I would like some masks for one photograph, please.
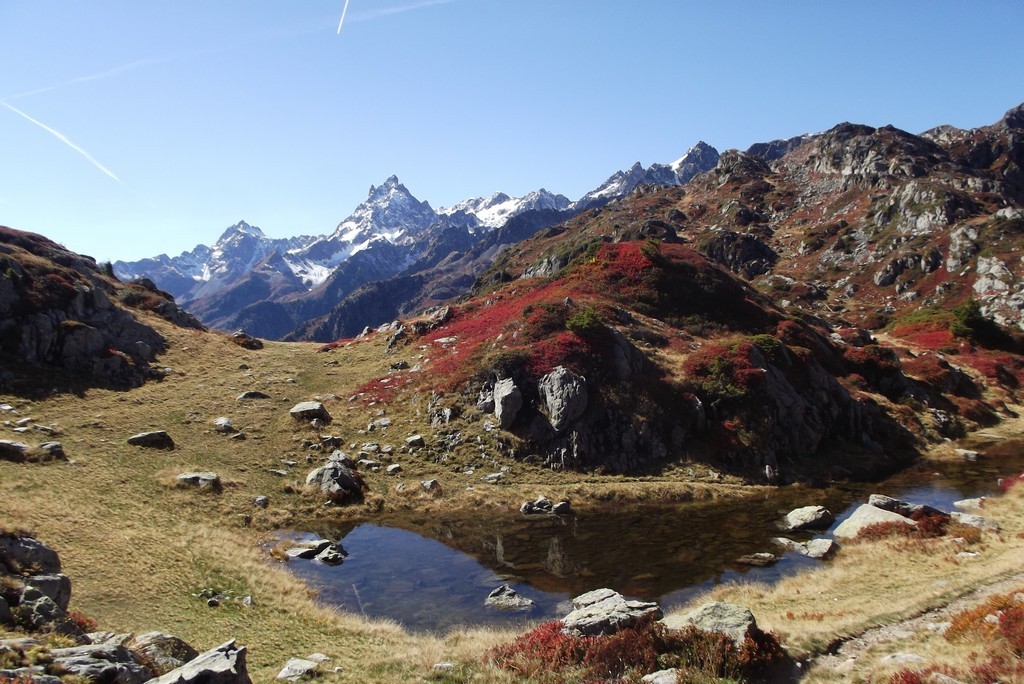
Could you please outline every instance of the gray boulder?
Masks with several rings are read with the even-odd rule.
[[[67,457],[61,442],[55,441],[42,443],[38,447],[38,451],[45,455],[46,459],[51,460],[67,460]]]
[[[523,404],[523,398],[521,392],[511,378],[497,381],[493,392],[495,406],[494,413],[501,428],[507,430],[512,426]]]
[[[244,401],[259,400],[270,399],[270,396],[265,393],[258,391],[251,391],[253,390],[244,392],[237,397],[236,401]]]
[[[868,504],[861,504],[851,516],[837,527],[833,533],[836,538],[854,538],[866,527],[874,524],[888,522],[896,522],[910,526],[917,527],[916,522],[895,512],[887,511]]]
[[[948,514],[933,507],[923,504],[914,504],[887,496],[878,494],[871,494],[867,503],[878,508],[896,513],[908,517],[918,513],[930,516],[948,517]]]
[[[4,460],[16,462],[23,462],[29,450],[29,445],[21,442],[6,440],[0,440],[0,460]]]
[[[217,432],[226,434],[234,432],[233,424],[230,418],[225,416],[217,417],[213,422],[214,427]]]
[[[617,592],[606,588],[588,592],[573,599],[574,610],[563,619],[563,632],[579,636],[591,636],[612,634],[624,628],[635,625],[641,618],[649,615],[656,619],[663,618],[663,612],[656,603],[627,600]]]
[[[213,472],[203,471],[205,472],[188,472],[177,475],[176,479],[179,485],[190,486],[196,487],[200,489],[208,489],[219,490],[221,487],[221,481],[218,474]]]
[[[156,631],[152,631],[135,636],[125,644],[126,648],[135,654],[139,662],[143,663],[152,671],[154,676],[159,676],[182,666],[191,661],[199,655],[199,651],[178,637]]]
[[[174,444],[173,440],[166,431],[152,431],[137,434],[128,438],[128,444],[146,448],[169,449],[174,449]]]
[[[534,601],[520,595],[506,583],[490,592],[485,601],[485,607],[507,611],[513,611],[528,610],[532,609],[534,605]]]
[[[551,424],[556,431],[561,431],[585,412],[588,402],[587,386],[584,380],[560,365],[540,379],[538,386],[540,397],[543,402]]]
[[[667,669],[658,671],[644,676],[640,681],[644,684],[679,684],[678,674],[678,670],[674,669]]]
[[[56,649],[51,651],[55,663],[70,673],[99,684],[142,684],[152,679],[153,673],[137,659],[135,655],[123,646],[114,644],[92,644],[70,648]]]
[[[71,597],[71,581],[66,575],[57,573],[46,575],[35,575],[23,578],[25,584],[37,590],[43,595],[48,597],[56,603],[62,610],[66,611]]]
[[[681,629],[691,625],[704,632],[715,632],[725,634],[738,644],[742,644],[748,634],[752,635],[758,630],[754,616],[747,608],[739,605],[720,602],[710,602],[680,617],[676,617],[665,620],[665,625],[673,629]]]
[[[953,512],[951,515],[952,519],[956,522],[983,530],[999,531],[999,525],[996,523],[979,515],[960,512]]]
[[[822,506],[812,505],[795,509],[788,513],[785,520],[785,528],[791,531],[810,529],[825,529],[832,523],[834,517],[829,510]]]
[[[834,540],[826,538],[819,538],[810,540],[806,542],[799,542],[783,537],[775,538],[776,542],[787,549],[815,559],[826,559],[832,556],[840,547]]]
[[[314,401],[301,402],[292,407],[289,412],[294,419],[304,421],[310,421],[317,419],[325,423],[330,423],[333,419],[322,403]]]
[[[150,684],[252,684],[246,669],[246,650],[244,646],[236,646],[236,641],[232,640],[200,655],[186,664],[155,679],[151,680]]]
[[[61,564],[57,553],[50,547],[34,538],[7,534],[0,536],[0,565],[4,565],[12,572],[18,574],[54,574],[61,572]]]
[[[286,663],[283,668],[275,678],[290,681],[298,681],[304,678],[311,678],[317,674],[319,669],[320,664],[313,660],[298,658],[291,658]]]
[[[363,480],[357,471],[351,469],[337,461],[328,461],[328,463],[312,471],[307,475],[306,484],[327,495],[333,503],[341,503],[362,498]]]

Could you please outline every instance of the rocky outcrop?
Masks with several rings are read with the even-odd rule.
[[[577,376],[563,367],[559,366],[541,378],[538,384],[539,393],[552,427],[557,431],[562,431],[573,421],[582,416],[587,407],[588,396],[585,380]]]
[[[292,407],[289,412],[292,417],[297,420],[306,421],[319,420],[325,423],[331,423],[332,417],[321,402],[313,401],[301,402]]]
[[[115,684],[141,684],[153,680],[153,674],[137,657],[133,652],[118,644],[90,644],[76,647],[56,649],[50,651],[55,663],[69,674],[78,676],[88,681]]]
[[[331,502],[337,504],[348,503],[361,500],[364,483],[360,474],[346,466],[337,460],[329,460],[327,464],[311,471],[306,478],[306,485],[321,493],[326,495]]]
[[[203,653],[188,663],[157,678],[150,680],[152,684],[251,684],[246,665],[246,648],[231,640],[222,645]]]
[[[563,632],[579,636],[592,636],[612,634],[624,628],[633,626],[643,618],[649,616],[657,620],[663,617],[662,609],[655,603],[627,600],[619,593],[609,589],[598,589],[578,596],[572,600],[574,610],[563,618]]]
[[[753,614],[745,607],[734,604],[719,602],[709,602],[690,612],[681,616],[674,616],[664,621],[672,629],[679,629],[690,626],[706,632],[722,633],[728,636],[737,644],[742,644],[748,635],[752,636],[759,631]]]
[[[498,421],[500,427],[507,430],[513,425],[520,410],[523,406],[523,398],[520,390],[511,378],[496,381],[493,392],[494,414]]]
[[[159,676],[178,668],[190,662],[199,656],[199,652],[189,644],[176,636],[155,631],[151,631],[134,636],[124,646],[137,657],[138,661],[145,665],[155,676]]]

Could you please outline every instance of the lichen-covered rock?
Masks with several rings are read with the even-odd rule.
[[[584,380],[560,365],[540,379],[538,386],[540,397],[544,403],[547,414],[553,428],[557,431],[561,431],[570,423],[581,416],[587,408],[588,397],[586,384]]]
[[[55,649],[50,651],[55,663],[71,674],[84,678],[89,681],[116,684],[142,684],[152,679],[153,673],[137,659],[133,653],[121,645],[101,644],[91,644],[71,648]]]
[[[361,500],[364,485],[362,477],[358,472],[349,468],[338,461],[328,461],[328,463],[312,471],[307,475],[306,484],[327,495],[330,501],[337,504]]]
[[[863,504],[855,510],[853,514],[839,525],[833,532],[834,536],[838,538],[854,538],[866,527],[877,523],[894,522],[916,528],[917,523],[909,518],[894,512],[884,510],[869,504]]]
[[[506,378],[495,383],[493,394],[495,408],[494,413],[501,428],[507,430],[513,425],[518,414],[523,405],[522,393],[511,378]]]
[[[709,602],[690,612],[678,618],[671,618],[665,621],[667,626],[674,629],[680,629],[687,626],[692,626],[702,631],[722,633],[727,635],[738,644],[742,644],[747,636],[755,634],[758,629],[754,616],[747,607],[721,602]]]
[[[152,631],[135,636],[125,644],[126,648],[135,654],[138,660],[147,666],[155,676],[160,676],[182,666],[196,658],[199,654],[198,650],[178,637],[160,632]]]
[[[793,510],[788,513],[785,520],[785,528],[792,531],[808,529],[823,529],[828,527],[834,519],[830,511],[824,507],[819,505],[814,505],[798,508]]]
[[[246,648],[232,640],[201,654],[186,664],[155,679],[149,684],[251,684],[246,665]]]
[[[485,601],[485,606],[493,609],[507,611],[521,611],[533,609],[534,601],[520,595],[507,584],[504,584],[490,592]]]
[[[651,616],[655,619],[661,619],[663,615],[662,611],[656,603],[627,600],[619,593],[609,589],[598,589],[579,596],[573,599],[574,610],[563,619],[563,632],[580,636],[594,636],[604,634],[612,634],[624,628],[635,625],[642,617]]]
[[[292,407],[289,412],[291,416],[297,420],[308,421],[318,419],[326,423],[332,422],[332,417],[321,402],[311,401],[301,402]]]

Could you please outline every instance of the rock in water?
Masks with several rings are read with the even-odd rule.
[[[491,592],[485,600],[485,606],[499,610],[514,611],[531,609],[534,605],[534,601],[520,595],[506,583]]]
[[[318,419],[326,423],[330,423],[333,419],[321,402],[310,401],[306,402],[301,402],[292,407],[289,412],[291,416],[297,420],[308,421]]]
[[[594,636],[604,634],[613,634],[621,629],[635,625],[642,618],[649,615],[656,619],[662,619],[663,613],[659,606],[655,603],[626,600],[621,594],[606,588],[588,592],[573,599],[574,610],[563,619],[563,632],[579,636]]]
[[[166,431],[153,431],[136,434],[128,438],[128,444],[145,448],[174,449],[174,443],[172,439]]]
[[[200,655],[188,663],[156,679],[151,680],[149,684],[251,684],[246,667],[246,648],[237,646],[236,641],[232,640]]]
[[[788,514],[785,521],[786,529],[793,531],[797,530],[812,529],[823,529],[828,527],[834,519],[833,515],[823,506],[812,505],[795,509]]]

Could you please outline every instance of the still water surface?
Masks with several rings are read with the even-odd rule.
[[[787,487],[761,497],[672,505],[610,506],[565,518],[526,518],[516,511],[486,517],[478,513],[456,515],[412,514],[338,526],[312,523],[300,532],[282,532],[281,538],[302,539],[321,537],[339,541],[349,555],[341,565],[333,567],[309,561],[293,560],[288,567],[318,592],[321,602],[372,617],[387,617],[412,629],[438,631],[465,624],[506,624],[560,618],[567,612],[569,598],[596,588],[609,587],[631,597],[657,601],[668,610],[718,583],[732,581],[770,582],[821,562],[788,552],[773,567],[753,568],[736,563],[738,556],[759,552],[782,553],[772,538],[782,535],[804,541],[813,535],[781,532],[778,520],[795,507],[820,503],[836,514],[835,527],[874,491],[950,511],[953,501],[994,493],[997,478],[1024,470],[1023,443],[1003,442],[986,448],[986,457],[975,463],[960,461],[924,463],[881,483],[816,489]],[[528,612],[502,612],[483,607],[488,592],[506,582],[537,605]]]

